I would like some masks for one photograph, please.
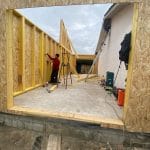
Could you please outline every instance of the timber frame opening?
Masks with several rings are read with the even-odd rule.
[[[54,113],[48,114],[50,113],[24,108],[20,108],[16,106],[14,106],[13,101],[13,96],[20,94],[40,86],[46,81],[47,77],[48,76],[44,76],[44,72],[49,70],[43,66],[47,66],[44,63],[43,58],[44,53],[46,53],[45,49],[46,50],[44,42],[49,41],[50,41],[50,45],[59,51],[56,52],[62,54],[62,50],[63,51],[70,53],[70,50],[69,50],[64,46],[55,41],[55,40],[47,35],[40,29],[35,25],[17,12],[13,10],[7,10],[7,82],[9,86],[7,86],[7,107],[8,111],[18,114],[17,113],[24,115],[32,115],[46,117],[52,117],[73,120],[88,122],[92,123],[101,124],[101,126],[109,126],[115,128],[124,128],[124,122],[104,119],[96,120],[96,118],[88,118],[84,116],[68,114],[64,113],[60,114],[61,113]],[[32,72],[30,72],[31,76],[31,80],[30,85],[26,87],[25,84],[25,64],[25,58],[25,34],[25,26],[28,26],[30,29],[32,34],[31,35],[32,38],[35,39],[35,33],[36,33],[38,37],[37,42],[38,40],[39,48],[37,48],[38,53],[39,51],[40,61],[36,63],[40,64],[39,65],[39,69],[36,74]],[[21,35],[20,40],[20,52],[19,56],[22,61],[22,62],[17,70],[19,72],[19,76],[17,78],[19,84],[17,85],[19,90],[13,93],[13,57],[13,44],[12,42],[14,37],[12,37],[13,28],[12,27],[12,23],[13,15],[20,19],[19,23],[21,27],[20,31],[19,31]],[[130,56],[128,73],[127,82],[126,94],[124,110],[124,114],[126,113],[128,105],[129,95],[129,91],[131,86],[131,82],[133,67],[132,65],[134,60],[133,58],[135,49],[135,42],[137,30],[138,8],[139,3],[134,3],[134,8],[132,34],[132,48]],[[35,50],[35,40],[31,42],[31,46],[32,48],[30,61],[32,62],[31,65],[33,71],[36,67],[34,63],[36,62],[36,58],[34,58],[35,53],[34,48]],[[40,79],[41,80],[36,81],[36,76],[37,74]],[[43,54],[43,55],[40,55],[40,53]],[[125,115],[124,118],[126,117]]]

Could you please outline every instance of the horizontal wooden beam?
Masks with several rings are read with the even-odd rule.
[[[41,86],[43,85],[41,84],[37,84],[39,85],[36,85],[33,87],[28,88],[23,91],[16,92],[12,95],[14,96],[17,96],[26,92],[32,90]]]
[[[122,121],[118,119],[112,119],[97,117],[96,116],[84,115],[71,113],[59,112],[51,111],[47,111],[35,109],[26,108],[17,106],[15,106],[9,109],[11,111],[15,111],[17,114],[17,111],[20,115],[20,113],[24,115],[28,115],[41,117],[58,118],[70,120],[85,122],[95,124],[97,124],[101,126],[106,127],[106,126],[110,128],[118,129],[122,129],[122,130],[124,129],[124,125]]]
[[[95,74],[93,75],[92,73],[88,78],[89,79],[91,79],[97,77],[97,75]],[[79,79],[78,78],[77,82],[84,81],[86,78],[87,80],[87,77],[84,77]]]

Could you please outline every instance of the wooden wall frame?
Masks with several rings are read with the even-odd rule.
[[[128,89],[126,93],[126,99],[124,119],[124,123],[127,130],[136,132],[150,132],[150,90],[150,78],[149,73],[150,67],[149,63],[150,57],[149,51],[150,47],[150,22],[150,1],[146,0],[85,0],[87,1],[81,0],[69,0],[60,1],[54,0],[50,1],[44,0],[27,0],[21,1],[15,0],[12,2],[11,0],[7,0],[1,4],[0,8],[0,19],[2,20],[2,24],[0,28],[1,31],[0,34],[1,39],[0,44],[0,61],[1,65],[0,74],[1,74],[0,81],[0,110],[4,112],[8,112],[15,113],[14,111],[10,111],[10,109],[13,105],[13,102],[11,100],[13,96],[12,89],[13,89],[12,80],[12,54],[11,56],[12,50],[11,40],[12,36],[11,11],[7,11],[9,10],[17,8],[37,7],[52,6],[76,5],[89,4],[112,3],[121,3],[125,2],[134,3],[137,18],[135,21],[133,30],[135,39],[132,40],[133,51],[130,59],[131,67],[129,68],[128,79],[127,85]]]

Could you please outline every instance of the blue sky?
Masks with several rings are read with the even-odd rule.
[[[97,4],[93,5],[83,5],[63,6],[49,7],[33,8],[19,9],[18,11],[38,26],[48,34],[58,41],[59,37],[60,24],[60,20],[63,19],[69,35],[70,39],[71,39],[74,46],[78,53],[87,54],[94,54],[97,44],[101,27],[103,21],[103,17],[104,15],[111,5],[112,4]]]

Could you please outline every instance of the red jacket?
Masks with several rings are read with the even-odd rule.
[[[53,58],[48,54],[47,54],[49,58],[53,61],[53,70],[59,70],[60,60],[56,57],[57,58]]]

